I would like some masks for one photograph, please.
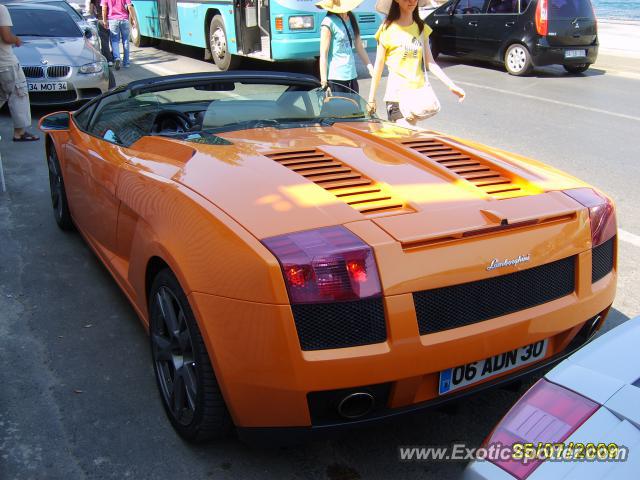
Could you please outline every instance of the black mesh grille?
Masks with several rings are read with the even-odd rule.
[[[592,282],[595,282],[601,279],[612,271],[614,262],[614,241],[615,237],[612,237],[611,239],[592,249]]]
[[[47,70],[47,76],[50,78],[59,78],[66,77],[70,71],[70,67],[68,66],[49,66]]]
[[[422,335],[464,326],[529,308],[554,300],[572,293],[575,288],[575,257],[570,257],[544,265],[521,271],[484,280],[419,292],[413,293],[420,333]]]
[[[30,92],[29,95],[31,103],[36,104],[56,104],[60,103],[73,102],[77,100],[77,95],[74,89],[67,91],[43,92]]]
[[[23,66],[22,68],[26,78],[43,78],[44,76],[44,71],[42,67],[38,66]]]
[[[302,304],[292,305],[292,309],[300,343],[302,350],[317,350],[347,347],[379,343],[385,341],[387,336],[382,297],[362,300],[345,302],[314,304]]]

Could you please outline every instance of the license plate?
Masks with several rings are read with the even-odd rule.
[[[541,359],[545,356],[547,348],[548,340],[547,339],[503,353],[489,358],[453,368],[440,372],[439,393],[441,395],[513,369],[520,366],[534,362]]]
[[[48,82],[46,83],[28,83],[28,90],[36,92],[55,91],[67,91],[67,82]]]
[[[579,50],[566,50],[565,53],[565,58],[571,58],[586,57],[586,50],[581,49]]]

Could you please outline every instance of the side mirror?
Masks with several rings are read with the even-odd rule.
[[[86,39],[90,39],[93,37],[93,33],[91,29],[87,28],[85,28],[84,31],[84,36]]]
[[[49,114],[41,118],[39,122],[38,128],[44,132],[59,131],[68,131],[70,124],[70,113],[67,111],[62,111]]]

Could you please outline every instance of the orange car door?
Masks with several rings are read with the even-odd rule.
[[[73,205],[72,213],[82,231],[91,239],[107,258],[111,258],[116,246],[116,229],[119,204],[116,194],[119,172],[125,161],[123,147],[119,145],[112,129],[105,126],[108,122],[103,113],[107,110],[98,108],[86,132],[73,127],[70,136],[70,142],[67,144],[65,154],[68,166],[70,181],[73,185],[70,200]]]

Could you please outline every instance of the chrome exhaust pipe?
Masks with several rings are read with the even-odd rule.
[[[337,407],[338,414],[347,419],[356,419],[364,416],[371,412],[375,405],[375,399],[369,392],[354,392],[344,397],[339,403]]]

